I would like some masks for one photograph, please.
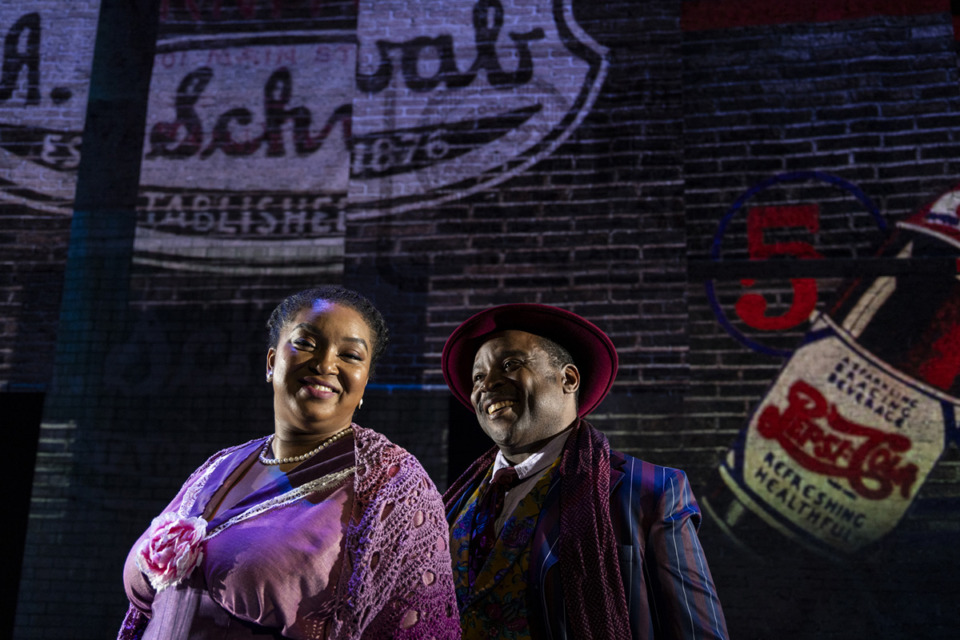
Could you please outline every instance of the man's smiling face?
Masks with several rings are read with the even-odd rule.
[[[475,355],[472,376],[473,385],[471,399],[482,429],[512,462],[517,462],[538,450],[552,437],[567,428],[577,418],[576,391],[579,385],[579,374],[573,363],[555,363],[543,346],[543,338],[524,331],[509,330],[493,334],[480,348]]]

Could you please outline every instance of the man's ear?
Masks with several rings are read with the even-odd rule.
[[[576,366],[571,363],[564,366],[561,372],[562,376],[562,382],[564,393],[576,393],[580,385],[580,373]]]

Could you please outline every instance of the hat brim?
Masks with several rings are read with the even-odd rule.
[[[441,360],[443,376],[452,393],[473,412],[475,408],[470,401],[472,369],[476,353],[492,333],[509,330],[520,330],[552,340],[570,352],[580,373],[580,385],[578,415],[583,418],[596,408],[608,394],[618,371],[618,358],[616,350],[610,338],[594,324],[571,312],[555,307],[539,304],[519,303],[493,307],[480,312],[466,320],[451,333],[444,346]]]

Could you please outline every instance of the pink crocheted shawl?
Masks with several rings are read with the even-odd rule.
[[[346,543],[352,566],[350,578],[340,581],[335,619],[329,638],[460,638],[460,628],[455,598],[449,549],[449,535],[441,499],[432,481],[413,456],[374,431],[356,427],[356,469],[354,514]]]
[[[346,537],[347,559],[337,585],[333,618],[328,626],[327,638],[350,639],[459,639],[461,634],[455,598],[449,547],[449,533],[440,496],[435,486],[416,458],[377,432],[353,424],[355,449],[354,506]],[[149,620],[142,612],[131,606],[120,630],[118,640],[140,639]],[[184,489],[214,460],[238,447],[219,453],[190,477]]]

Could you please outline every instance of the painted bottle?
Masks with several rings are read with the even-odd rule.
[[[845,556],[869,548],[897,526],[942,453],[948,438],[957,438],[957,414],[960,407],[960,281],[955,268],[889,275],[855,278],[826,313],[817,314],[802,344],[788,360],[717,469],[717,475],[700,500],[706,511],[732,539],[747,546],[773,528],[800,543],[830,555]],[[957,187],[900,224],[880,252],[881,257],[960,266],[960,191]]]

